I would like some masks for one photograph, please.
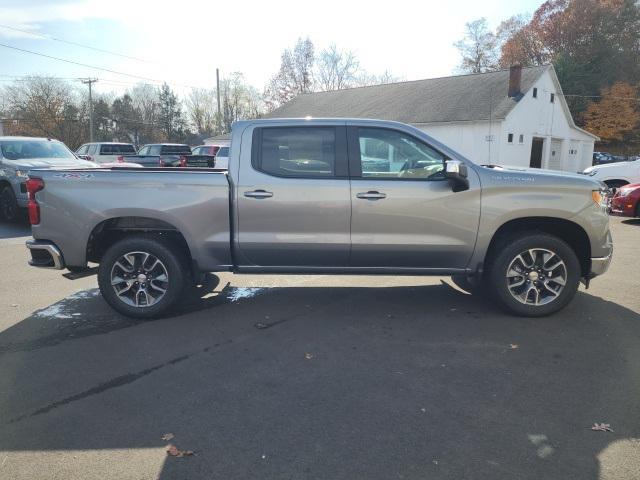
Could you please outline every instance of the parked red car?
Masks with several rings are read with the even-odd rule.
[[[617,189],[616,193],[611,200],[610,213],[613,215],[628,217],[640,217],[640,183],[625,185]]]

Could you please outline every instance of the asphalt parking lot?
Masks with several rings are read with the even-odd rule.
[[[123,318],[109,309],[97,292],[95,277],[69,282],[58,273],[26,267],[26,227],[0,225],[0,479],[300,479],[632,479],[640,477],[640,221],[612,219],[616,255],[609,273],[578,293],[572,305],[554,317],[534,320],[507,316],[486,301],[458,289],[447,277],[247,276],[222,275],[185,302],[175,317],[143,322]],[[166,455],[167,443],[196,453],[180,459]],[[594,422],[610,424],[613,432],[591,431]],[[169,432],[175,436],[169,442],[160,438]]]

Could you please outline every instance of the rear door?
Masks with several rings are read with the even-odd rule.
[[[255,127],[244,132],[238,184],[236,190],[237,197],[239,266],[292,267],[342,267],[347,266],[350,246],[350,195],[346,149],[346,130],[344,126],[332,124],[322,125],[314,124],[310,126]],[[252,141],[244,141],[247,134]]]
[[[409,133],[393,129],[354,125],[348,127],[351,174],[351,196],[352,206],[351,239],[352,244],[350,265],[355,267],[448,269],[465,268],[474,250],[480,212],[480,184],[473,170],[469,169],[470,189],[455,194],[444,175],[445,163],[448,157],[421,139]]]

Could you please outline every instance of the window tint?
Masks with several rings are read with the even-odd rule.
[[[358,128],[359,136],[360,155],[363,178],[418,179],[428,179],[432,180],[443,179],[446,157],[432,148],[412,137],[403,133],[393,130],[373,128]]]
[[[228,157],[229,155],[229,147],[221,147],[218,151],[217,156],[224,157]]]
[[[289,128],[263,128],[259,154],[256,167],[266,173],[278,176],[309,177],[333,177],[335,170],[336,148],[335,127],[291,127]],[[228,147],[222,147],[217,154],[223,156],[223,149],[228,157]]]
[[[150,147],[149,145],[148,155],[160,155],[161,147],[160,145],[151,145]]]
[[[174,155],[178,154],[183,155],[192,155],[191,148],[187,145],[163,145],[161,150],[163,154],[170,155]]]
[[[133,145],[128,144],[105,144],[100,146],[100,153],[104,155],[127,154],[135,154],[135,150]]]

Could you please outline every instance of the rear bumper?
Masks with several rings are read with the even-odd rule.
[[[35,240],[27,240],[26,245],[31,254],[31,259],[27,262],[32,266],[42,268],[55,269],[60,270],[65,268],[64,260],[61,251],[51,242]]]

